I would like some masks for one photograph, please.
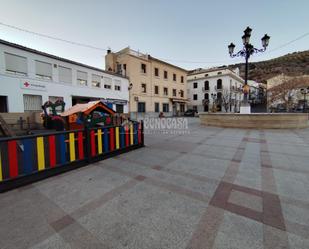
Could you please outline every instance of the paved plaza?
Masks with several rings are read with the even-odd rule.
[[[227,129],[201,126],[197,119],[190,119],[188,134],[145,134],[146,147],[35,183],[0,195],[0,249],[36,248],[57,248],[61,249],[72,248],[115,248],[158,249],[163,248],[186,249],[209,248],[242,248],[246,249],[265,248],[271,249],[280,248],[309,248],[309,129],[299,130],[253,130]]]

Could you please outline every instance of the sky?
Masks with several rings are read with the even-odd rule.
[[[266,52],[254,55],[250,61],[266,60],[297,51],[309,50],[309,0],[261,0],[257,1],[247,0],[222,0],[218,1],[202,0],[113,0],[55,0],[51,1],[43,0],[0,0],[0,38],[15,43],[100,68],[105,68],[104,58],[106,53],[105,49],[110,48],[114,51],[118,51],[128,46],[133,49],[153,56],[186,69],[206,68],[243,62],[243,58],[230,58],[227,47],[232,41],[236,46],[235,51],[242,49],[241,37],[245,28],[249,26],[253,29],[251,39],[252,44],[256,47],[261,48],[261,38],[266,33],[271,37],[269,46]],[[9,27],[4,25],[9,25],[37,33],[55,37],[66,40],[102,48],[101,50],[87,48],[64,42],[51,39]]]

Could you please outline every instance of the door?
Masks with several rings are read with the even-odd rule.
[[[0,113],[3,113],[8,112],[7,101],[7,96],[0,96]]]
[[[182,116],[185,111],[185,105],[184,104],[180,104],[180,112]]]
[[[42,96],[40,95],[31,95],[25,94],[23,95],[24,105],[24,111],[42,111]]]
[[[176,103],[173,103],[173,116],[176,116],[177,114],[177,108]]]
[[[208,104],[205,104],[204,107],[204,112],[208,112],[209,110]]]

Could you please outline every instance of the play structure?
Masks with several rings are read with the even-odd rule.
[[[43,126],[47,129],[53,129],[57,131],[82,129],[86,126],[90,128],[93,127],[101,126],[118,125],[122,123],[122,118],[116,115],[116,112],[101,101],[92,101],[87,103],[81,104],[77,104],[68,109],[64,112],[65,104],[62,100],[57,100],[54,104],[50,101],[45,102],[42,107],[43,111],[42,119],[43,117]]]
[[[121,117],[116,116],[116,112],[101,101],[93,101],[83,104],[77,104],[73,106],[67,110],[61,113],[60,116],[64,119],[66,126],[64,127],[68,130],[82,129],[86,126],[90,128],[100,126],[119,125],[122,121]]]
[[[58,111],[61,113],[64,112],[65,104],[66,103],[62,100],[59,99],[54,103],[50,101],[45,102],[43,106],[42,105],[43,113],[42,117],[43,119],[43,126],[47,129],[55,129],[56,131],[60,131],[64,130],[65,124],[65,123],[62,117],[58,114],[57,110],[57,106],[58,107],[62,108]],[[50,112],[47,111],[49,110]]]

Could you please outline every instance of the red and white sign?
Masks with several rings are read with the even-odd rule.
[[[41,91],[45,91],[47,90],[46,85],[38,82],[35,82],[27,80],[21,80],[21,82],[20,87],[24,89],[34,90]]]

